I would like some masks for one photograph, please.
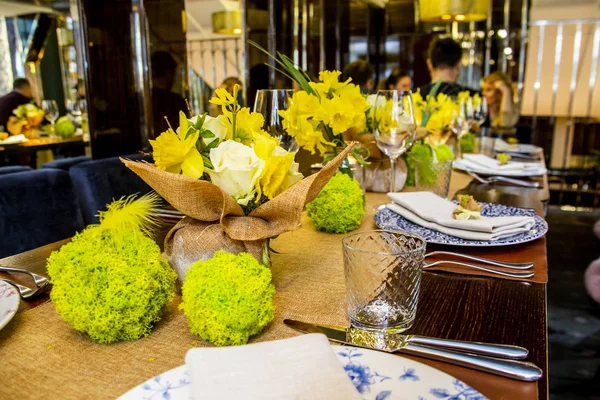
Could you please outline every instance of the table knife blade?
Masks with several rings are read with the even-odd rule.
[[[521,359],[523,353],[527,355],[527,350],[516,346],[497,345],[482,343],[445,340],[417,336],[392,334],[379,334],[353,328],[347,328],[315,324],[287,319],[283,323],[294,329],[304,333],[319,333],[324,334],[332,341],[349,345],[392,353],[399,352],[429,358],[480,370],[514,379],[526,381],[533,381],[542,377],[542,371],[532,363],[517,360],[496,358],[496,357],[514,357],[515,353]],[[502,349],[509,349],[508,354],[502,353]],[[473,354],[476,350],[479,353]],[[490,357],[492,353],[495,357]]]

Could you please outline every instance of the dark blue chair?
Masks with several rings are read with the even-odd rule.
[[[118,157],[89,161],[71,167],[69,171],[82,212],[85,224],[99,223],[98,212],[106,210],[106,206],[115,199],[134,194],[146,194],[152,190],[145,182],[123,164]],[[144,159],[140,154],[123,156],[128,159],[139,160]]]
[[[77,157],[70,157],[59,159],[54,160],[41,165],[40,169],[59,169],[67,171],[73,166],[84,162],[91,161],[91,158],[87,156],[79,156]]]
[[[30,167],[24,166],[14,166],[10,165],[12,166],[4,166],[0,167],[0,175],[10,174],[14,173],[19,172],[31,171],[32,169]]]
[[[0,243],[0,258],[18,253],[71,237],[78,231],[82,230],[84,226],[80,210],[76,200],[71,180],[67,172],[58,170],[33,170],[0,176]]]

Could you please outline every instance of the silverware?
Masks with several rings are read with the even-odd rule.
[[[30,288],[5,279],[0,279],[0,281],[3,281],[11,285],[16,288],[22,298],[27,300],[45,292],[50,286],[49,282],[45,285],[36,289],[32,289]]]
[[[456,261],[444,260],[440,260],[428,264],[424,264],[423,269],[426,269],[437,265],[446,264],[457,265],[469,268],[480,270],[499,275],[517,278],[529,278],[534,276],[536,274],[532,271],[506,271],[488,267],[460,262]]]
[[[157,216],[165,219],[178,220],[182,219],[185,215],[179,211],[170,209],[161,208],[156,211],[155,214]]]
[[[540,188],[540,182],[532,182],[500,176],[490,176],[485,179],[472,171],[468,170],[466,172],[471,176],[481,183],[486,184],[497,182],[501,182],[510,183],[514,185],[533,188]]]
[[[33,278],[37,287],[42,287],[48,284],[48,278],[31,272],[26,270],[10,267],[8,267],[0,266],[0,272],[18,273],[22,273],[27,274]]]
[[[382,351],[390,353],[404,353],[446,362],[495,374],[523,381],[534,381],[540,379],[542,375],[541,369],[532,363],[508,358],[522,358],[527,356],[527,350],[517,346],[457,341],[429,338],[411,335],[373,333],[362,330],[306,323],[285,318],[284,324],[303,333],[317,333],[324,334],[332,341],[349,345]],[[493,355],[504,358],[489,357]]]
[[[529,269],[534,266],[534,262],[519,263],[515,263],[496,260],[481,257],[465,254],[443,251],[435,251],[425,254],[425,258],[435,255],[447,255],[464,258],[471,260],[502,267],[518,269]]]

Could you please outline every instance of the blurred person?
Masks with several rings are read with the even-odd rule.
[[[427,63],[431,76],[431,83],[420,87],[420,92],[424,99],[431,91],[434,85],[441,81],[436,93],[443,93],[452,96],[456,96],[459,92],[468,91],[472,94],[477,92],[456,83],[460,75],[462,54],[462,48],[457,42],[450,38],[436,38],[429,46]]]
[[[239,85],[239,89],[237,99],[239,105],[243,107],[244,106],[243,99],[243,92],[242,81],[236,77],[226,77],[218,88],[224,88],[229,94],[233,95],[235,85]],[[214,117],[215,117],[223,113],[220,106],[210,103],[209,110],[209,114]],[[215,93],[212,94],[215,96]]]
[[[359,86],[362,93],[365,94],[370,93],[374,88],[374,79],[373,81],[374,70],[372,66],[367,62],[361,59],[354,61],[344,67],[342,75],[342,78],[344,81],[351,77],[353,83]]]
[[[393,90],[408,91],[412,89],[412,80],[409,73],[407,71],[395,68],[392,72],[387,78],[380,81],[378,85],[377,90]]]
[[[482,94],[486,100],[488,108],[488,119],[482,126],[490,126],[493,128],[512,128],[517,125],[519,118],[519,111],[513,99],[512,87],[512,83],[506,75],[501,72],[497,71],[492,73],[483,79],[483,85]]]
[[[186,103],[182,96],[171,91],[173,85],[175,81],[177,67],[177,63],[170,53],[163,51],[156,51],[151,58],[152,80],[152,101],[153,113],[154,135],[156,137],[168,129],[166,118],[174,129],[179,125],[179,112],[182,111],[188,115],[188,108]]]
[[[13,83],[13,91],[1,97],[0,98],[0,125],[1,127],[0,132],[3,132],[7,130],[7,123],[9,119],[13,114],[13,110],[19,106],[31,102],[33,97],[31,86],[27,79],[23,78],[16,78]]]

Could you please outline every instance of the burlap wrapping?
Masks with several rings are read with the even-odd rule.
[[[303,207],[315,198],[323,187],[336,172],[339,165],[355,144],[351,143],[320,171],[302,180],[271,200],[263,204],[246,216],[241,207],[234,198],[210,182],[196,179],[159,170],[152,164],[121,159],[123,163],[141,178],[175,208],[186,216],[165,236],[164,253],[182,282],[189,265],[199,260],[211,258],[215,251],[222,249],[236,254],[244,251],[251,254],[261,263],[264,244],[267,239],[297,228],[300,224]]]

